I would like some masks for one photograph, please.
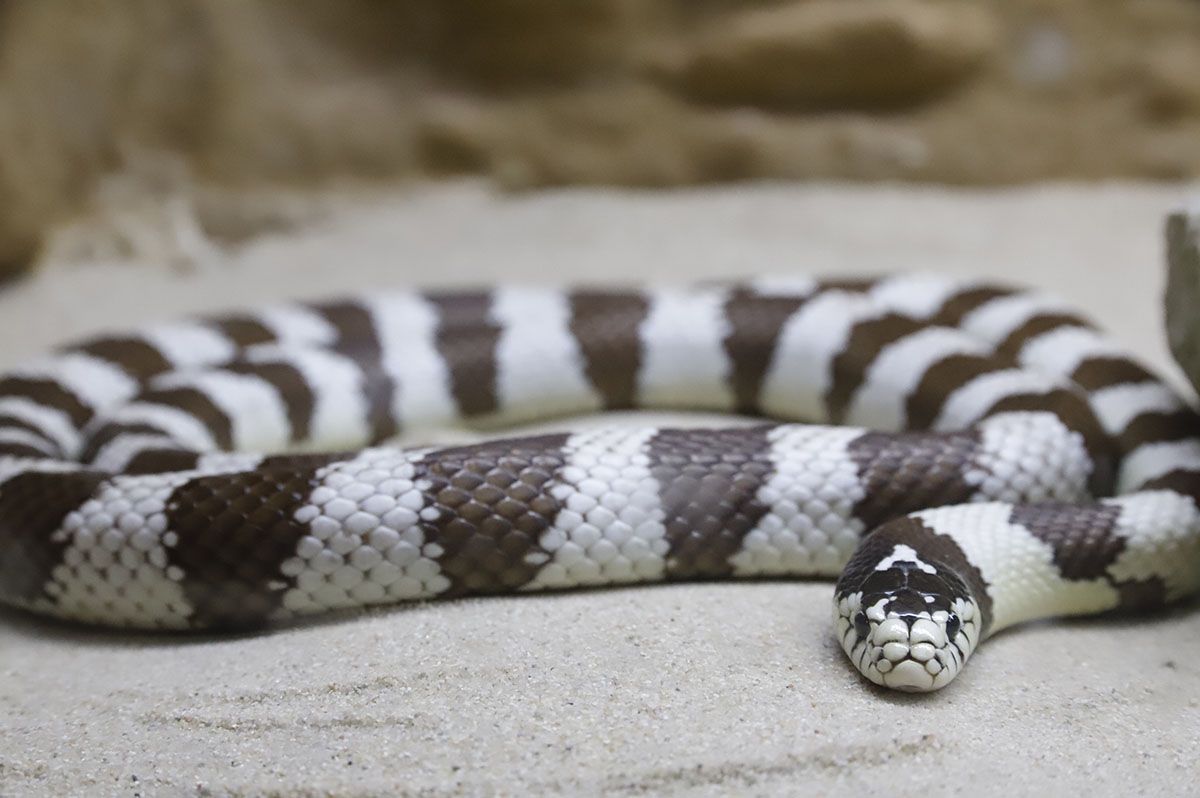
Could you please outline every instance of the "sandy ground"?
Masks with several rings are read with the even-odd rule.
[[[0,795],[519,795],[557,793],[589,795],[851,795],[1186,794],[1197,789],[1196,741],[1200,736],[1200,616],[1190,606],[1161,616],[1031,626],[989,641],[952,688],[931,696],[892,695],[868,687],[845,662],[829,635],[828,583],[776,583],[670,586],[416,606],[235,639],[126,636],[64,628],[12,613],[0,614]],[[666,194],[577,191],[503,199],[468,184],[352,203],[309,229],[262,240],[195,274],[171,274],[147,265],[111,263],[82,269],[52,268],[0,295],[0,366],[81,333],[128,325],[132,319],[248,304],[283,296],[316,297],[391,285],[523,280],[661,280],[803,270],[838,273],[928,269],[1032,283],[1070,296],[1155,365],[1170,367],[1160,330],[1161,216],[1183,190],[1132,186],[1043,188],[984,193],[830,186],[741,188]]]

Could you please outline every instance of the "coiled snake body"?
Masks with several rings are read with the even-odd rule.
[[[400,293],[174,324],[72,346],[0,377],[0,601],[40,613],[114,627],[181,629],[245,627],[335,609],[429,598],[682,579],[777,576],[836,576],[835,633],[854,665],[872,682],[906,690],[937,690],[955,677],[984,636],[1029,619],[1160,605],[1196,591],[1200,575],[1200,417],[1169,388],[1068,310],[1034,294],[922,275],[869,281],[763,280],[742,285],[650,290],[500,289],[486,292]],[[417,450],[378,446],[400,430],[469,418],[514,421],[619,407],[726,410],[785,421],[712,430],[618,427]]]

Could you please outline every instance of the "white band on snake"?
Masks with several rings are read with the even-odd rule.
[[[795,576],[837,577],[834,632],[853,664],[872,682],[901,690],[930,691],[950,683],[985,636],[1027,620],[1161,605],[1194,593],[1200,581],[1200,416],[1167,386],[1060,304],[1024,292],[921,275],[862,281],[766,280],[737,285],[645,290],[506,288],[480,292],[400,293],[318,305],[291,305],[87,341],[0,376],[0,602],[76,622],[139,629],[241,629],[326,611],[412,600],[671,580]],[[590,411],[627,408],[704,409],[762,416],[774,422],[723,429],[612,428],[417,450],[378,446],[399,432],[463,419],[516,422]]]

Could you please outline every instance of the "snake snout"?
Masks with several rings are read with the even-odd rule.
[[[906,691],[928,691],[938,687],[937,678],[946,667],[946,653],[947,637],[943,627],[928,616],[923,617],[908,613],[891,615],[873,629],[872,642],[876,650],[875,668],[881,673],[885,686]]]

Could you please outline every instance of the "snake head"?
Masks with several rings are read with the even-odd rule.
[[[876,684],[907,692],[927,692],[942,688],[957,676],[980,639],[981,609],[962,580],[949,569],[934,561],[923,558],[910,546],[899,544],[888,546],[888,554],[860,550],[847,567],[837,585],[834,615],[836,633],[846,654],[863,675]]]

